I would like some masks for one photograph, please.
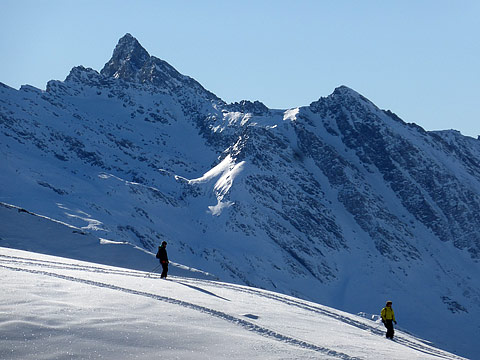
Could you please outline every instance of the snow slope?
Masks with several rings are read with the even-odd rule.
[[[5,204],[0,204],[0,275],[2,279],[2,291],[0,295],[0,359],[153,359],[159,355],[174,359],[247,359],[462,359],[432,346],[428,343],[399,330],[393,343],[384,338],[384,330],[376,315],[357,316],[314,303],[260,289],[214,281],[212,275],[171,262],[169,280],[160,279],[158,273],[149,273],[157,264],[154,255],[129,244],[106,241],[72,226]],[[45,254],[62,254],[61,258]]]
[[[398,330],[394,341],[385,339],[381,323],[285,295],[249,287],[199,279],[174,276],[165,281],[156,274],[44,255],[1,247],[0,252],[0,272],[2,280],[2,290],[0,305],[0,359],[149,359],[161,357],[172,359],[302,359],[462,359],[456,356],[435,348],[425,342]]]

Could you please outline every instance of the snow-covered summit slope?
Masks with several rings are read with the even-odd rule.
[[[435,348],[425,342],[398,330],[394,341],[385,339],[381,323],[285,295],[243,286],[176,276],[164,281],[155,275],[129,269],[114,267],[15,250],[0,247],[0,273],[3,281],[0,317],[1,358],[7,360],[82,358],[123,359],[150,359],[159,357],[186,359],[356,359],[420,359],[424,360],[443,359],[459,360],[463,358]]]
[[[152,252],[161,241],[167,240],[172,260],[214,274],[223,280],[277,291],[354,312],[376,313],[387,298],[393,300],[402,316],[402,324],[411,331],[453,351],[473,356],[479,327],[471,319],[480,317],[480,288],[475,278],[480,274],[480,141],[452,132],[427,132],[413,124],[407,124],[391,112],[382,110],[349,87],[338,87],[332,94],[305,107],[276,111],[257,101],[227,104],[189,77],[179,74],[174,68],[151,55],[128,33],[119,43],[102,71],[75,67],[64,81],[50,81],[45,92],[26,85],[19,90],[0,85],[0,200],[78,227],[98,237],[130,243]],[[440,318],[450,326],[437,326]]]

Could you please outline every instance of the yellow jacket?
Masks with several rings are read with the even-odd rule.
[[[386,320],[390,320],[395,321],[395,319],[394,310],[390,307],[384,307],[381,311],[381,316],[384,321]]]

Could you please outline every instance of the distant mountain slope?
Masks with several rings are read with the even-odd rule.
[[[154,254],[126,242],[118,242],[107,239],[99,238],[88,232],[76,227],[53,220],[37,214],[32,213],[25,209],[0,203],[0,243],[1,247],[24,250],[41,254],[60,256],[64,258],[86,261],[102,264],[150,272],[160,265]],[[169,272],[171,275],[193,277],[200,279],[217,280],[212,275],[171,261]]]
[[[270,289],[331,305],[352,312],[377,313],[387,298],[394,300],[406,328],[464,354],[473,351],[478,326],[470,320],[480,315],[480,288],[475,276],[480,273],[480,141],[452,131],[428,132],[413,124],[407,124],[391,112],[382,110],[353,90],[343,86],[307,107],[276,111],[257,101],[228,104],[163,61],[150,55],[129,33],[118,42],[111,59],[100,72],[80,66],[72,69],[65,81],[50,81],[45,92],[26,85],[19,90],[0,85],[1,201],[71,224],[98,237],[131,243],[150,251],[166,239],[173,260],[214,274],[223,280]],[[437,326],[439,317],[449,324],[448,329]]]

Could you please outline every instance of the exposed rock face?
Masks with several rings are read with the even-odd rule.
[[[147,63],[151,61],[151,58],[149,54],[131,34],[127,34],[120,39],[115,49],[112,57],[108,63],[104,67],[101,71],[101,74],[110,77],[127,81],[137,81],[139,74]]]

